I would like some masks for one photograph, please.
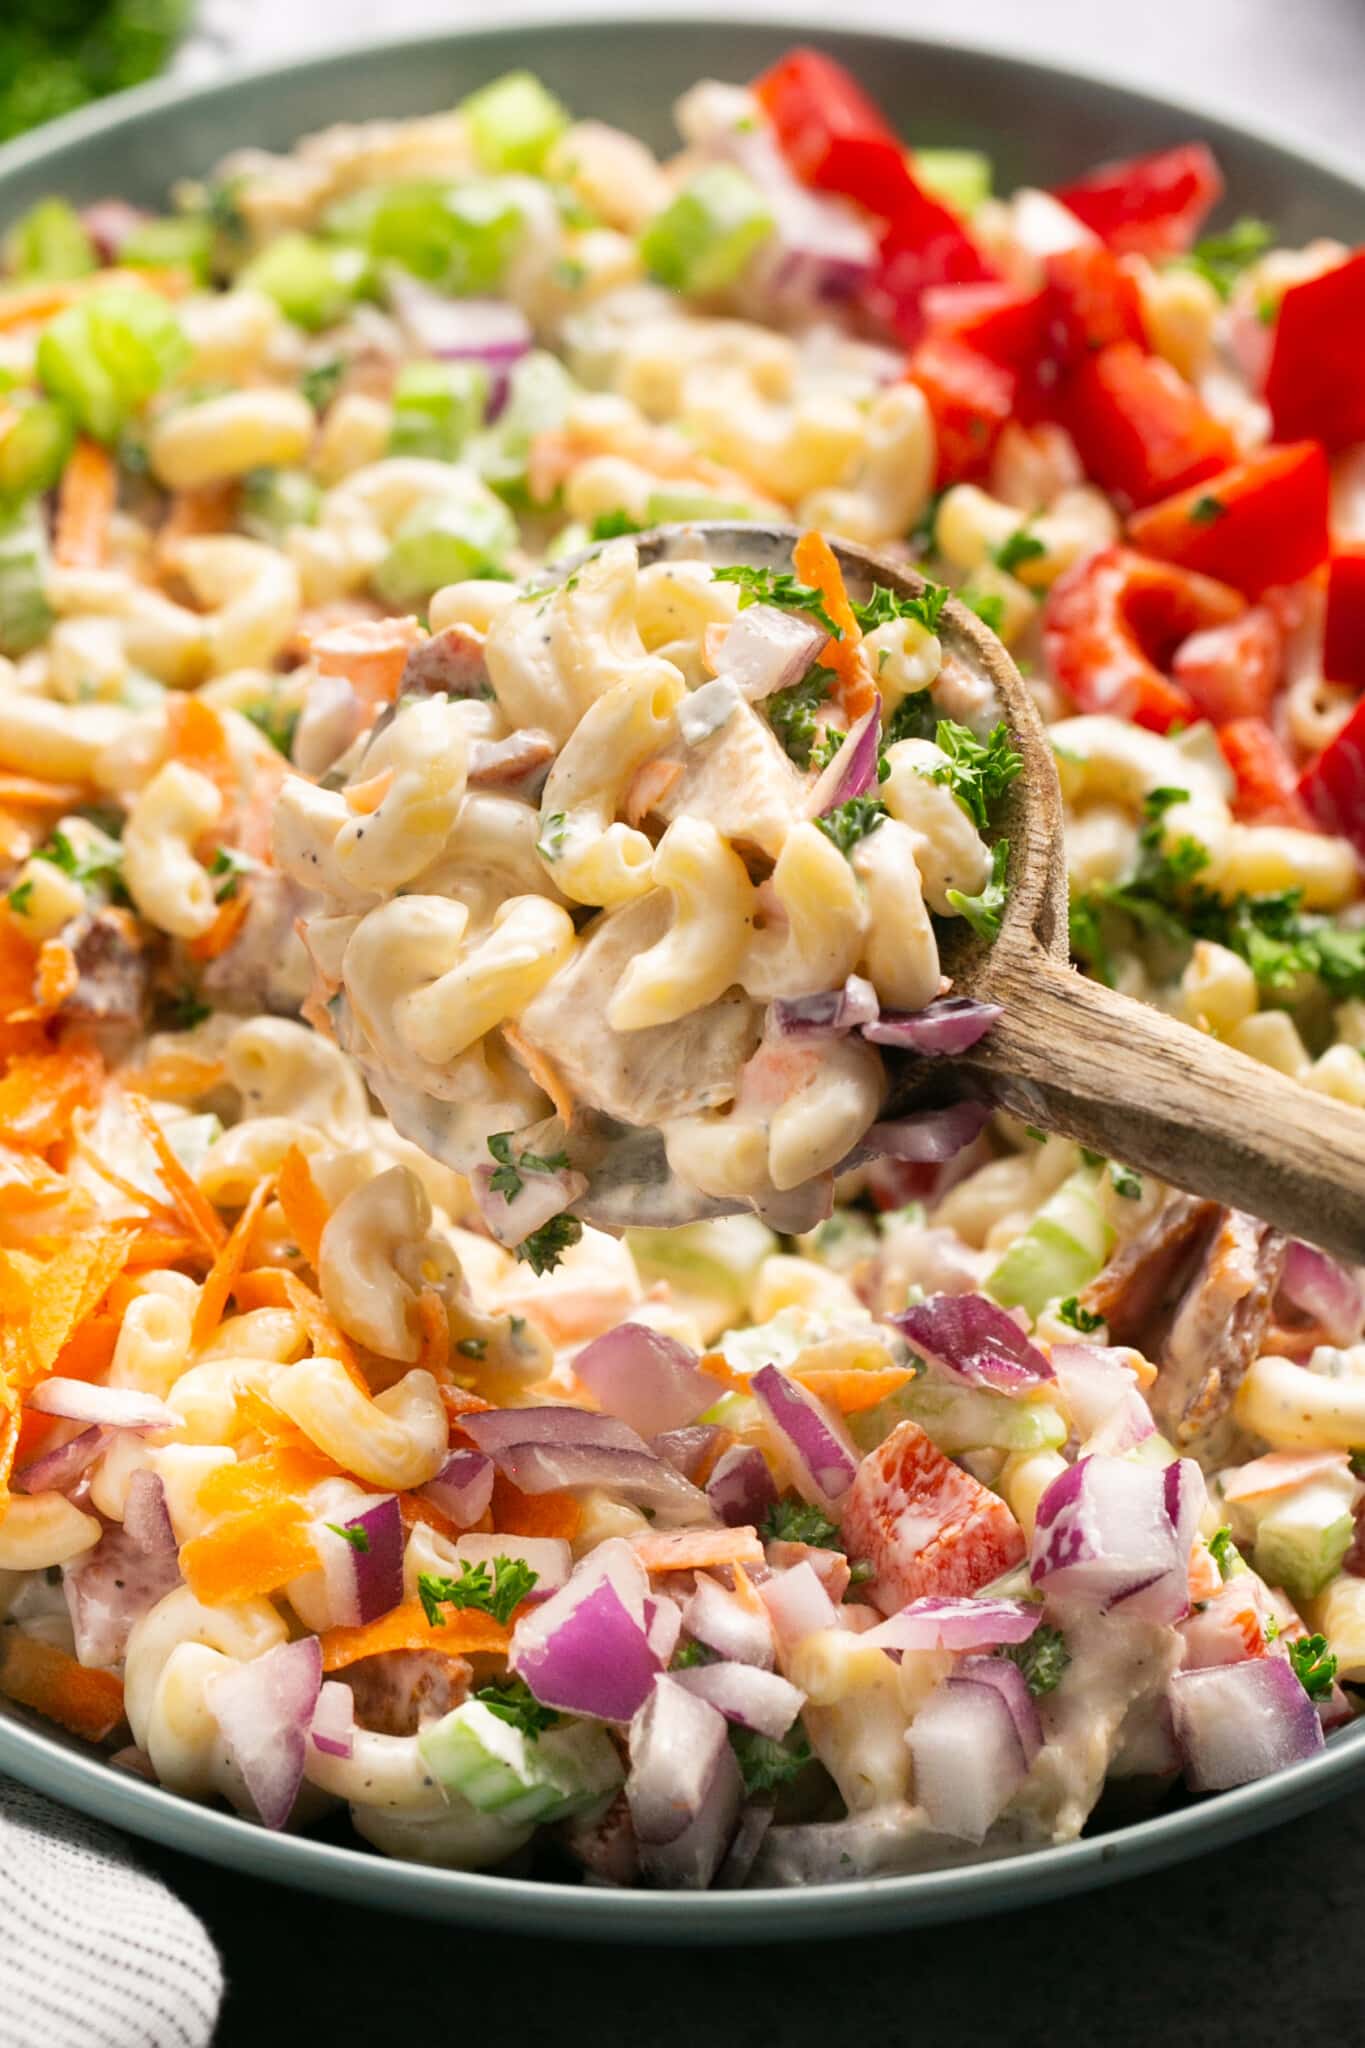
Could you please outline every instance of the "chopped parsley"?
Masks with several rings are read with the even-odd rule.
[[[236,897],[242,877],[254,871],[257,865],[253,859],[236,848],[220,845],[210,862],[208,872],[215,881],[215,900],[221,904]]]
[[[1352,1474],[1357,1478],[1365,1479],[1365,1449],[1354,1449],[1349,1456],[1349,1464]]]
[[[816,620],[832,638],[840,638],[841,634],[825,607],[823,595],[817,588],[802,583],[791,574],[740,564],[713,570],[714,581],[734,583],[740,587],[739,608],[743,610],[754,604],[761,603],[804,613]]]
[[[164,1010],[164,1028],[173,1031],[191,1031],[213,1014],[211,1006],[202,1002],[192,987],[186,986],[169,999]]]
[[[556,1710],[540,1705],[522,1678],[511,1677],[502,1682],[496,1682],[476,1689],[473,1696],[493,1714],[513,1727],[533,1742],[538,1741],[541,1733],[559,1724],[561,1717]]]
[[[1240,1556],[1234,1543],[1230,1526],[1223,1524],[1208,1541],[1208,1550],[1224,1581],[1230,1579],[1240,1562]]]
[[[1312,1700],[1324,1700],[1330,1696],[1339,1661],[1329,1649],[1324,1635],[1317,1633],[1287,1643],[1290,1662],[1305,1691]]]
[[[34,881],[31,877],[8,892],[8,902],[11,910],[20,915],[27,914],[34,890]]]
[[[890,746],[907,739],[933,739],[939,722],[939,714],[930,690],[926,688],[906,695],[895,708],[886,727],[884,743]]]
[[[764,1540],[802,1543],[812,1547],[841,1549],[839,1526],[815,1506],[788,1494],[777,1501],[769,1511],[760,1528],[760,1534]]]
[[[363,1527],[329,1523],[325,1524],[326,1528],[336,1534],[356,1552],[367,1555],[371,1547],[369,1535]]]
[[[246,718],[260,730],[274,748],[287,759],[291,758],[294,738],[300,715],[297,709],[287,708],[273,698],[263,700],[244,709]]]
[[[991,555],[995,565],[1003,571],[1012,574],[1027,562],[1038,559],[1046,553],[1045,544],[1024,524],[1014,530]]]
[[[483,1359],[487,1349],[487,1340],[482,1338],[469,1337],[459,1340],[454,1347],[461,1356],[475,1360]]]
[[[300,391],[306,401],[316,413],[324,412],[335,397],[347,368],[346,358],[334,356],[305,371],[300,378]]]
[[[999,634],[1004,623],[1005,613],[1004,597],[1000,593],[982,591],[969,585],[962,588],[958,593],[960,601],[980,619],[992,633]]]
[[[790,759],[801,769],[811,767],[813,753],[820,736],[820,727],[816,716],[817,708],[827,701],[834,678],[831,670],[816,666],[799,682],[769,698],[764,706],[771,728]]]
[[[967,920],[980,937],[992,942],[999,934],[1004,907],[1008,894],[1007,872],[1010,841],[1002,838],[993,847],[991,877],[983,890],[974,897],[956,889],[946,891],[947,901],[955,912]]]
[[[429,1625],[440,1626],[445,1622],[440,1610],[443,1605],[486,1612],[503,1625],[536,1585],[539,1575],[523,1559],[497,1555],[490,1564],[462,1562],[458,1580],[425,1571],[418,1576],[418,1594]]]
[[[876,1567],[872,1560],[864,1558],[850,1560],[850,1571],[849,1588],[844,1597],[847,1602],[851,1597],[853,1589],[870,1581],[876,1574]]]
[[[626,536],[643,531],[641,524],[622,508],[618,508],[598,514],[589,524],[589,537],[592,542],[601,542],[612,538]]]
[[[117,843],[91,844],[80,851],[65,832],[56,829],[48,841],[32,856],[47,861],[84,888],[92,886],[106,890],[113,902],[126,904],[129,900],[122,876],[122,849]]]
[[[880,800],[855,796],[814,821],[818,828],[846,856],[851,854],[853,847],[882,824],[888,815],[886,807]]]
[[[517,1160],[512,1155],[512,1135],[509,1131],[491,1135],[487,1142],[489,1151],[498,1165],[490,1180],[490,1190],[503,1195],[509,1204],[521,1193],[524,1173],[551,1175],[567,1167],[568,1157],[563,1151],[546,1157],[525,1149]]]
[[[1090,1334],[1102,1327],[1104,1320],[1103,1316],[1084,1307],[1074,1295],[1062,1300],[1057,1312],[1059,1320],[1083,1334]]]
[[[950,720],[938,720],[935,737],[938,748],[949,757],[946,762],[928,773],[928,780],[949,787],[980,830],[988,828],[992,809],[1023,769],[1022,757],[1012,744],[1008,729],[1003,721],[996,725],[983,743],[967,727]]]
[[[515,1257],[529,1264],[535,1274],[540,1275],[555,1270],[565,1250],[578,1243],[582,1236],[582,1224],[575,1216],[564,1214],[552,1218],[515,1246]]]
[[[669,1669],[674,1670],[682,1670],[701,1667],[714,1661],[713,1653],[704,1645],[696,1639],[690,1639],[678,1647],[671,1660]]]
[[[782,1786],[797,1776],[812,1761],[810,1745],[798,1720],[784,1741],[777,1741],[735,1724],[729,1728],[729,1738],[740,1769],[746,1794],[750,1796]]]
[[[1043,1622],[1026,1642],[1002,1647],[997,1654],[1016,1664],[1022,1672],[1030,1693],[1035,1697],[1054,1691],[1059,1684],[1071,1660],[1062,1631]]]
[[[937,634],[942,611],[951,593],[947,587],[926,579],[924,593],[910,597],[902,597],[879,585],[875,585],[866,603],[854,603],[851,608],[860,627],[865,633],[874,631],[880,626],[904,618],[912,621],[931,634]]]
[[[1124,1199],[1137,1200],[1141,1199],[1143,1191],[1143,1184],[1140,1176],[1131,1169],[1115,1163],[1110,1165],[1110,1179],[1116,1194]]]
[[[1244,216],[1226,231],[1203,238],[1184,256],[1177,259],[1177,266],[1192,269],[1214,287],[1221,298],[1227,299],[1241,274],[1264,254],[1273,241],[1273,231],[1265,221]]]
[[[558,812],[547,816],[544,828],[536,842],[536,850],[543,860],[549,863],[555,862],[562,856],[566,831],[566,813]]]
[[[1196,499],[1190,508],[1189,517],[1191,523],[1198,525],[1212,524],[1225,515],[1228,508],[1223,501],[1211,493],[1205,493]]]

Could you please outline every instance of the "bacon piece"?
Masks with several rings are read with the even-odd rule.
[[[417,643],[409,650],[397,691],[398,696],[444,694],[454,697],[484,697],[492,694],[482,637],[466,625],[455,624]]]
[[[847,1557],[870,1562],[875,1570],[865,1589],[882,1613],[889,1615],[920,1595],[969,1595],[1021,1561],[1027,1548],[1022,1530],[1005,1502],[952,1462],[917,1424],[907,1419],[862,1461],[842,1511],[842,1538]]]
[[[505,788],[524,783],[553,760],[557,748],[549,732],[534,728],[519,729],[500,741],[474,740],[469,748],[468,786],[479,788]]]
[[[1223,1210],[1220,1215],[1199,1270],[1184,1294],[1160,1354],[1158,1376],[1150,1397],[1153,1414],[1165,1434],[1181,1448],[1220,1464],[1236,1453],[1239,1437],[1230,1406],[1249,1364],[1259,1354],[1286,1253],[1287,1239],[1270,1226],[1237,1211]]]
[[[472,1668],[466,1658],[412,1649],[388,1651],[356,1661],[339,1674],[353,1693],[357,1723],[362,1727],[382,1734],[405,1736],[416,1734],[424,1723],[438,1719],[462,1703],[468,1695]]]

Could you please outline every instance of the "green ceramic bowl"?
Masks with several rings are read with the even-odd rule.
[[[259,1877],[434,1919],[592,1939],[692,1943],[824,1937],[963,1918],[1083,1890],[1211,1850],[1300,1814],[1365,1782],[1365,1724],[1336,1735],[1319,1756],[1268,1780],[1058,1847],[957,1869],[804,1889],[720,1894],[628,1893],[385,1861],[354,1843],[280,1835],[140,1782],[23,1712],[0,1703],[0,1770],[129,1831]],[[670,106],[678,92],[701,75],[746,80],[811,29],[771,23],[761,27],[650,17],[494,29],[379,43],[189,89],[157,84],[83,111],[0,151],[0,228],[49,191],[83,202],[108,194],[157,205],[174,177],[203,172],[232,147],[286,148],[300,135],[338,121],[433,112],[513,65],[530,65],[576,110],[639,132],[661,149],[671,139]],[[1288,244],[1326,233],[1357,243],[1365,226],[1365,172],[1118,86],[1014,57],[882,34],[823,34],[822,45],[856,72],[921,144],[981,147],[995,158],[1001,186],[1057,183],[1095,162],[1202,136],[1216,149],[1229,185],[1228,218],[1243,212],[1271,219]]]

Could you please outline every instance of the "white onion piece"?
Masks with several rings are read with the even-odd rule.
[[[875,1623],[866,1633],[869,1644],[883,1649],[963,1651],[1028,1641],[1043,1618],[1040,1603],[1004,1598],[982,1597],[926,1596],[916,1599],[885,1621]]]
[[[473,1565],[490,1565],[498,1556],[523,1561],[536,1575],[536,1583],[528,1598],[545,1599],[566,1584],[572,1567],[572,1551],[567,1541],[556,1538],[540,1538],[471,1532],[460,1536],[453,1545],[458,1558]]]
[[[766,1606],[779,1642],[787,1650],[813,1632],[838,1626],[839,1614],[818,1576],[807,1562],[788,1571],[775,1573],[757,1587]]]
[[[794,1484],[804,1499],[830,1512],[837,1508],[853,1483],[858,1463],[857,1454],[842,1424],[828,1408],[777,1367],[767,1364],[752,1375],[749,1388],[767,1421],[774,1448],[791,1471]]]
[[[1176,1739],[1182,1755],[1187,1782],[1193,1791],[1220,1791],[1264,1777],[1310,1756],[1323,1747],[1324,1735],[1315,1708],[1287,1660],[1274,1654],[1233,1664],[1173,1674],[1168,1689]]]
[[[482,363],[495,376],[505,373],[532,348],[534,337],[527,318],[518,307],[502,300],[448,297],[395,266],[386,271],[385,284],[391,307],[406,339],[420,355],[445,360],[464,360]]]
[[[322,1752],[348,1761],[353,1754],[355,1729],[354,1696],[349,1686],[339,1681],[328,1680],[321,1687],[310,1728],[310,1738],[313,1745]]]
[[[586,1192],[588,1182],[582,1174],[566,1168],[549,1173],[524,1171],[518,1193],[510,1200],[499,1190],[495,1191],[491,1184],[497,1168],[478,1164],[470,1176],[470,1184],[483,1219],[493,1237],[505,1247],[512,1248],[566,1210]]]
[[[719,1662],[690,1668],[673,1674],[674,1681],[721,1712],[727,1720],[778,1741],[788,1732],[805,1703],[805,1694],[777,1673],[738,1663]]]
[[[724,1717],[712,1706],[689,1693],[672,1678],[661,1674],[631,1726],[629,1741],[631,1764],[626,1789],[644,1873],[659,1884],[689,1889],[704,1889],[719,1868],[739,1813],[743,1792],[741,1776],[728,1740]]]
[[[667,1669],[682,1633],[683,1617],[677,1602],[667,1595],[659,1594],[650,1597],[645,1604],[647,1642],[651,1652],[661,1667]]]
[[[495,1473],[493,1460],[482,1452],[458,1450],[451,1453],[434,1478],[417,1491],[428,1498],[459,1526],[468,1526],[481,1518],[491,1502]]]
[[[322,1651],[316,1636],[278,1645],[252,1661],[236,1665],[209,1680],[204,1695],[264,1826],[273,1830],[285,1827],[303,1778],[306,1741],[317,1706],[322,1680]]]
[[[979,1845],[1023,1781],[1031,1763],[1009,1704],[999,1689],[977,1677],[952,1675],[939,1684],[916,1713],[907,1738],[912,1757],[915,1796],[936,1831]]]
[[[25,1398],[25,1405],[31,1410],[85,1423],[144,1431],[178,1427],[183,1420],[166,1402],[133,1388],[115,1387],[63,1377],[53,1377],[39,1383]]]
[[[765,605],[754,605],[742,611],[717,639],[713,654],[718,674],[728,679],[753,703],[799,683],[814,663],[829,636],[808,617]]]
[[[682,1621],[691,1636],[726,1659],[770,1671],[776,1659],[772,1627],[766,1613],[756,1613],[743,1605],[714,1579],[701,1572],[696,1576],[695,1589],[682,1610]]]

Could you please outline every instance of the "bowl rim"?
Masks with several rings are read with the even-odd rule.
[[[1206,1853],[1309,1810],[1365,1777],[1365,1719],[1331,1736],[1322,1752],[1275,1775],[1100,1835],[946,1868],[791,1888],[696,1893],[625,1891],[422,1865],[302,1835],[274,1834],[256,1824],[147,1782],[17,1716],[0,1702],[0,1769],[32,1788],[154,1842],[248,1874],[398,1912],[492,1927],[533,1923],[537,1932],[604,1941],[715,1942],[827,1938],[1023,1907],[1161,1868],[1192,1854]],[[332,49],[231,67],[204,79],[164,78],[90,105],[0,147],[0,205],[6,184],[96,139],[131,129],[161,113],[247,94],[257,84],[342,71],[370,59],[503,41],[509,30],[540,32],[561,43],[615,30],[715,32],[721,18],[670,7],[642,14],[591,1],[587,12],[569,18],[540,6],[515,7],[496,22],[349,40]],[[1006,41],[940,37],[892,24],[880,28],[858,25],[838,29],[839,40],[872,55],[888,43],[922,51],[926,59],[967,57],[1078,92],[1105,92],[1137,109],[1187,120],[1196,132],[1251,142],[1295,165],[1327,174],[1365,200],[1365,167],[1340,150],[1301,139],[1276,123],[1219,112],[1196,98],[1133,87],[1104,69],[1045,60]],[[743,24],[777,42],[820,42],[822,25],[776,14]]]

